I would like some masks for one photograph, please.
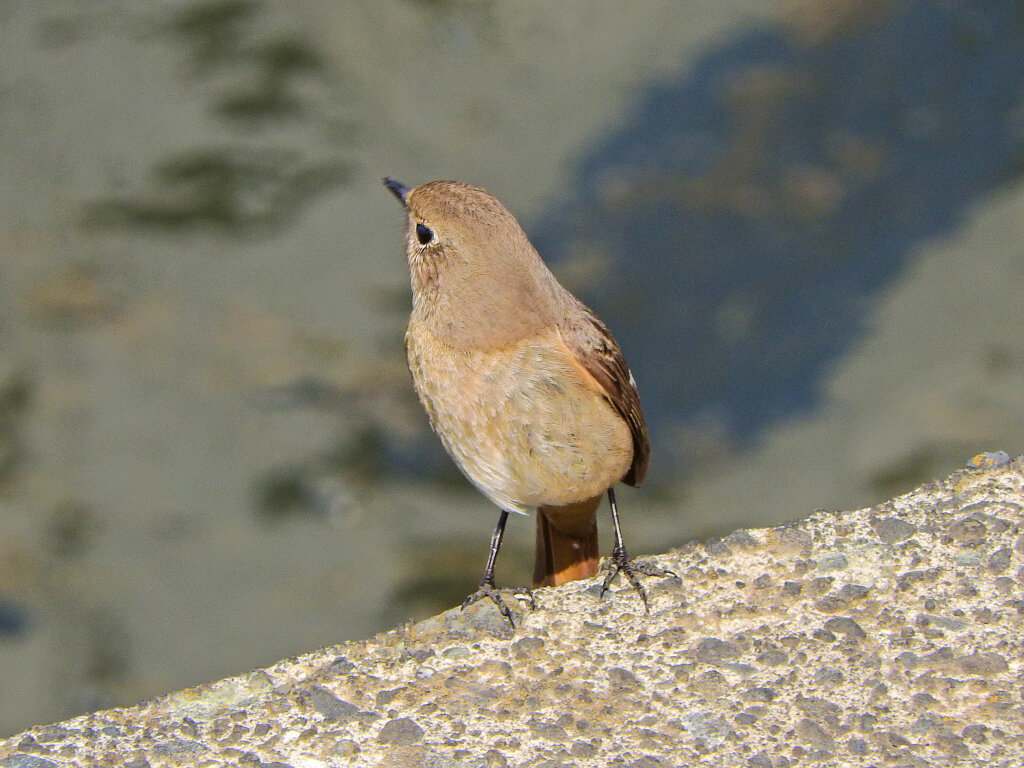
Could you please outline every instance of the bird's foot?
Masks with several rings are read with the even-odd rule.
[[[526,595],[529,600],[531,609],[536,608],[536,602],[532,590],[522,587],[499,589],[495,587],[493,581],[485,578],[480,584],[479,588],[464,600],[461,607],[463,610],[474,603],[484,599],[488,599],[493,602],[501,614],[509,621],[510,624],[514,629],[515,625],[511,610],[502,598],[502,592],[514,595]]]
[[[645,607],[645,612],[649,612],[648,596],[638,577],[642,575],[654,577],[670,576],[678,578],[676,574],[670,570],[661,568],[648,563],[640,562],[630,559],[623,546],[615,546],[611,557],[604,567],[609,571],[603,581],[600,594],[602,597],[609,588],[615,577],[621,573],[640,597]]]

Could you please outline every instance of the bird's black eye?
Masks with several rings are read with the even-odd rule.
[[[432,230],[423,223],[417,223],[416,228],[416,235],[418,240],[421,245],[427,245],[433,240],[434,234]]]

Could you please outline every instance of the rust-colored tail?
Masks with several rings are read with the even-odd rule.
[[[533,583],[535,587],[552,586],[597,575],[598,569],[598,531],[596,521],[596,510],[602,499],[603,493],[583,502],[557,507],[540,507],[537,511],[537,531],[535,565]]]

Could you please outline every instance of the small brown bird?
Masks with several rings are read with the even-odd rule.
[[[646,603],[646,595],[636,575],[665,575],[667,571],[630,561],[622,541],[613,487],[619,480],[636,487],[643,481],[649,462],[649,440],[635,382],[606,326],[585,306],[557,282],[512,214],[486,191],[457,181],[434,181],[411,189],[388,177],[384,183],[404,205],[407,215],[407,251],[414,301],[404,344],[415,388],[444,447],[468,479],[501,509],[482,583],[463,605],[488,597],[511,623],[511,614],[494,585],[494,567],[509,512],[538,511],[534,586],[554,585],[595,575],[599,567],[596,509],[607,491],[615,533],[611,570],[603,582],[602,595],[616,574],[622,572]]]

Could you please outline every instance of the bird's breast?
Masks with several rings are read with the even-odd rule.
[[[631,465],[633,446],[629,428],[562,340],[556,328],[492,349],[456,349],[413,321],[406,335],[407,355],[417,393],[447,451],[473,483],[500,507],[520,512],[532,507],[573,503],[596,496],[621,479]]]

